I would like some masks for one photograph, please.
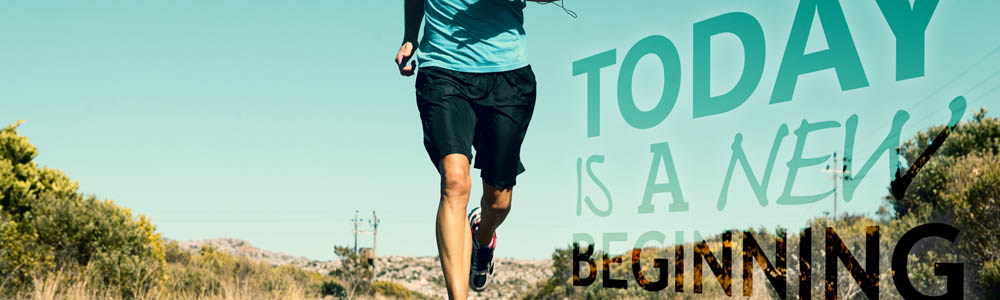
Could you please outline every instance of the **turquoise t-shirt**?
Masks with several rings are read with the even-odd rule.
[[[528,65],[525,31],[523,27],[523,10],[526,5],[525,0],[426,0],[423,37],[418,48],[417,58],[419,67],[439,67],[457,71],[479,73],[508,71]]]

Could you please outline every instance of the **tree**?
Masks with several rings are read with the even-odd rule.
[[[362,257],[347,247],[336,246],[335,252],[342,260],[341,266],[329,274],[339,278],[348,285],[346,288],[347,299],[354,299],[356,295],[369,294],[371,290],[372,273],[372,269],[367,260]]]
[[[26,137],[16,134],[21,121],[0,130],[0,275],[0,294],[12,295],[28,287],[34,278],[64,270],[87,277],[72,280],[85,280],[104,290],[114,291],[127,298],[141,295],[157,284],[163,277],[164,250],[159,233],[145,216],[133,216],[129,209],[119,207],[109,200],[99,200],[93,196],[84,196],[77,191],[78,185],[59,170],[41,167],[32,161],[38,152]]]
[[[931,160],[920,171],[911,184],[903,199],[888,199],[899,217],[905,215],[922,204],[929,204],[933,206],[939,206],[944,204],[942,196],[948,194],[947,186],[949,177],[948,171],[962,160],[967,158],[988,156],[994,154],[1000,153],[1000,121],[995,117],[987,117],[985,107],[973,115],[973,120],[960,123],[947,139]],[[916,160],[924,149],[928,147],[935,136],[944,129],[945,125],[938,125],[919,132],[912,138],[902,143],[899,148],[900,155],[908,162],[912,162]]]
[[[988,116],[984,107],[978,111],[970,121],[962,122],[943,144],[937,153],[917,175],[902,199],[887,198],[894,208],[898,217],[907,216],[920,210],[929,212],[931,220],[950,223],[961,229],[963,233],[958,241],[958,247],[966,258],[976,264],[982,286],[988,288],[1000,280],[994,271],[1000,259],[1000,241],[997,237],[995,230],[1000,227],[1000,119]],[[900,154],[908,161],[914,161],[937,133],[944,129],[943,125],[932,127],[918,133],[900,146]]]

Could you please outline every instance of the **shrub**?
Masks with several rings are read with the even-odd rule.
[[[372,284],[371,288],[375,296],[376,295],[380,295],[389,297],[393,297],[406,300],[415,299],[416,297],[413,292],[412,292],[398,283],[387,281],[379,281]]]
[[[347,297],[352,299],[358,295],[370,294],[371,290],[372,268],[368,263],[367,259],[362,259],[357,253],[346,247],[336,246],[335,252],[342,260],[340,268],[333,270],[330,274],[345,283]]]
[[[100,289],[117,291],[122,297],[130,298],[146,293],[163,276],[164,250],[154,226],[143,216],[134,217],[129,209],[119,207],[109,200],[102,201],[93,196],[86,197],[77,192],[78,185],[60,171],[37,166],[32,160],[37,154],[37,149],[15,131],[19,122],[0,130],[0,274],[6,274],[0,292],[12,294],[22,291],[30,285],[33,277],[40,277],[58,270],[83,271],[75,280],[88,279]]]
[[[60,171],[37,166],[32,160],[37,154],[37,149],[16,132],[19,122],[0,130],[0,298],[24,298],[65,299],[123,299],[140,298],[163,299],[297,299],[322,295],[350,297],[342,280],[292,266],[275,266],[228,254],[209,247],[200,249],[197,253],[180,248],[176,242],[165,243],[146,216],[133,216],[129,209],[117,206],[111,201],[78,193],[78,185]],[[354,264],[344,275],[361,274],[362,283],[348,285],[354,290],[367,290],[367,281],[371,274],[366,262],[354,256]],[[394,287],[385,290],[403,294]]]
[[[983,268],[981,277],[983,285],[993,299],[1000,298],[1000,258],[994,258],[993,260],[986,263]]]
[[[335,280],[328,280],[322,283],[321,292],[322,296],[331,296],[337,298],[346,298],[347,294],[346,290],[343,285]]]
[[[166,248],[167,266],[166,271],[167,275],[158,296],[165,299],[192,298],[252,298],[277,299],[294,298],[298,295],[320,296],[323,292],[324,280],[332,279],[315,272],[309,271],[290,265],[273,266],[266,263],[258,262],[245,257],[238,257],[211,247],[203,247],[196,252],[180,249],[176,242],[168,242]]]
[[[161,291],[168,298],[192,298],[205,295],[219,295],[222,291],[222,285],[217,275],[206,269],[200,268],[196,268],[185,265],[168,263],[165,269],[167,274],[166,278],[161,285]]]
[[[125,298],[143,294],[154,286],[163,276],[164,251],[160,238],[153,225],[143,215],[137,219],[131,215],[129,209],[116,206],[110,201],[100,201],[93,197],[84,198],[78,195],[63,199],[48,195],[39,198],[32,206],[32,217],[27,220],[37,235],[36,243],[41,251],[54,256],[58,266],[63,269],[84,266],[90,279],[95,279],[103,288],[119,290]]]
[[[924,204],[945,205],[943,197],[955,193],[954,186],[948,186],[953,180],[967,178],[975,176],[974,174],[953,172],[957,164],[966,157],[982,157],[1000,153],[1000,119],[993,117],[988,117],[985,109],[980,109],[971,121],[961,122],[940,147],[931,160],[924,166],[913,180],[903,199],[888,199],[899,216],[907,215],[911,210]],[[898,151],[904,160],[913,163],[931,143],[934,138],[944,129],[944,124],[928,128],[917,133],[911,138],[901,143]]]
[[[1000,174],[1000,119],[986,116],[986,109],[981,109],[970,121],[962,122],[941,146],[939,150],[918,174],[902,199],[887,198],[901,218],[923,208],[929,211],[933,220],[952,224],[963,231],[961,237],[957,242],[958,248],[962,250],[963,256],[973,262],[977,270],[983,270],[1000,256],[1000,241],[994,231],[1000,226]],[[943,127],[937,126],[918,133],[900,146],[900,152],[907,161],[914,161]],[[979,285],[987,290],[991,288],[985,277],[986,272],[972,273],[977,276]]]

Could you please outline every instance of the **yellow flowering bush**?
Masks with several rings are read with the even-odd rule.
[[[164,251],[160,235],[145,216],[134,216],[129,209],[116,206],[112,201],[85,196],[77,192],[78,184],[70,179],[61,171],[37,166],[32,160],[37,154],[37,149],[24,137],[17,134],[18,122],[0,130],[0,275],[0,294],[20,294],[35,278],[59,271],[75,271],[73,280],[82,280],[102,290],[109,290],[128,298],[144,294],[163,279]]]

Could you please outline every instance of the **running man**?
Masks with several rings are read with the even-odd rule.
[[[520,149],[534,108],[536,82],[528,61],[523,16],[526,0],[405,0],[405,28],[404,39],[395,59],[401,75],[410,76],[416,73],[416,101],[422,123],[424,147],[441,176],[440,197],[436,222],[437,245],[450,299],[466,299],[469,287],[476,291],[484,290],[492,275],[494,250],[496,245],[495,231],[510,211],[512,193],[516,176],[524,171],[520,158]],[[481,170],[483,189],[480,207],[465,216],[471,188],[470,164],[473,160],[472,147],[476,150],[474,167]],[[418,33],[422,21],[426,21],[421,39]],[[537,2],[549,2],[553,0],[529,0]],[[416,51],[416,61],[411,60]]]

